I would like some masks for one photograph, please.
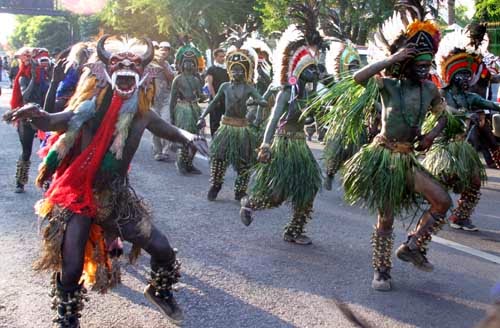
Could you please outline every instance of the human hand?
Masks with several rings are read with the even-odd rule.
[[[29,119],[37,117],[40,117],[48,115],[48,113],[44,111],[38,104],[34,103],[29,103],[19,108],[6,112],[3,116],[3,120],[7,122],[7,123],[11,123],[18,120]]]
[[[65,77],[65,72],[64,72],[67,61],[67,59],[65,58],[57,61],[53,68],[52,77],[52,81],[53,83],[57,83],[63,81]]]
[[[197,152],[199,152],[202,156],[209,157],[209,149],[208,144],[205,138],[201,136],[190,134],[192,135],[188,138],[189,140],[187,144],[190,154],[191,155],[192,155]]]
[[[262,163],[269,163],[271,159],[271,152],[269,144],[267,144],[263,143],[258,150],[257,160]]]
[[[391,56],[391,61],[395,62],[403,62],[407,60],[408,59],[414,58],[417,52],[416,47],[415,49],[415,44],[411,43],[406,46],[402,48]]]

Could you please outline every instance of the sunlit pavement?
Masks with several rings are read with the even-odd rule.
[[[180,250],[178,255],[182,262],[182,287],[176,295],[185,312],[186,319],[182,327],[353,327],[337,309],[333,300],[344,302],[359,316],[375,327],[471,327],[480,320],[491,301],[490,290],[500,278],[500,265],[493,262],[500,259],[500,213],[498,207],[500,196],[500,171],[487,170],[490,180],[482,190],[483,195],[472,220],[482,231],[471,233],[444,228],[438,243],[431,243],[429,258],[435,265],[434,273],[423,273],[395,259],[393,273],[394,291],[386,293],[371,291],[370,284],[372,276],[370,236],[375,217],[364,210],[342,203],[342,193],[338,184],[333,192],[322,191],[315,202],[315,212],[307,231],[314,245],[301,247],[281,240],[281,229],[287,223],[289,211],[286,206],[270,211],[258,212],[251,226],[243,227],[238,216],[239,206],[233,198],[234,173],[230,170],[217,201],[207,202],[209,171],[207,160],[196,158],[196,164],[203,172],[202,176],[182,177],[176,173],[174,164],[154,161],[151,154],[150,134],[146,133],[132,165],[131,182],[137,192],[147,199],[154,212],[156,224],[168,234],[171,244]],[[33,213],[33,205],[42,195],[31,182],[25,194],[13,194],[16,158],[20,155],[20,146],[14,127],[0,123],[0,259],[0,327],[49,327],[53,314],[50,309],[49,274],[32,272],[31,265],[39,248],[38,223]],[[102,296],[92,291],[83,313],[82,326],[87,327],[173,327],[144,298],[142,291],[147,279],[149,257],[144,254],[136,266],[129,265],[123,260],[123,284]],[[1,113],[7,108],[10,92],[2,82]],[[396,232],[396,246],[405,240],[405,227],[398,222]],[[470,247],[462,250],[445,245],[447,240]],[[34,154],[30,182],[34,180],[38,159]],[[320,157],[321,144],[312,143],[315,154]]]

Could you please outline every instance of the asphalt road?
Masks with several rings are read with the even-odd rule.
[[[172,245],[180,250],[178,255],[182,262],[182,288],[176,295],[185,312],[183,327],[353,327],[338,310],[335,302],[344,302],[360,317],[374,327],[472,327],[481,319],[492,300],[490,290],[500,279],[500,218],[498,203],[500,192],[500,171],[487,170],[490,180],[483,189],[483,196],[474,215],[474,221],[482,230],[477,233],[458,232],[447,228],[440,235],[440,243],[432,242],[428,258],[436,265],[434,273],[423,273],[395,259],[393,271],[394,291],[385,293],[372,291],[370,285],[372,274],[370,237],[375,218],[364,210],[343,204],[339,184],[333,192],[322,191],[316,200],[313,220],[308,227],[308,232],[314,243],[310,246],[298,246],[281,240],[281,232],[290,215],[287,207],[257,213],[255,220],[250,227],[243,226],[238,218],[239,205],[233,198],[234,173],[230,170],[217,202],[210,203],[206,200],[209,172],[207,161],[197,158],[195,163],[203,172],[202,176],[182,177],[177,174],[173,163],[164,163],[151,160],[151,136],[146,134],[132,164],[131,181],[137,192],[146,198],[154,211],[156,224],[167,234]],[[49,327],[52,315],[48,296],[49,274],[32,272],[31,266],[39,247],[38,224],[33,212],[33,205],[42,195],[31,182],[23,195],[13,193],[16,160],[20,153],[20,145],[13,127],[0,122],[0,264],[0,327],[18,328]],[[123,283],[106,294],[90,293],[90,300],[83,312],[82,326],[132,328],[173,327],[147,302],[142,293],[146,281],[149,258],[144,254],[135,267],[123,262]],[[446,239],[486,253],[488,259],[444,245]],[[399,222],[396,227],[396,246],[405,240],[405,227]],[[3,83],[3,94],[0,100],[0,114],[6,109],[10,94]],[[30,181],[34,180],[38,159],[34,154]],[[312,146],[319,158],[319,143]]]

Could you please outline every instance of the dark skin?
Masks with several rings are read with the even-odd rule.
[[[380,134],[393,142],[408,142],[412,143],[419,140],[416,150],[427,150],[445,126],[446,120],[444,116],[439,119],[435,128],[425,135],[420,135],[420,130],[425,112],[429,109],[434,112],[443,111],[443,103],[439,92],[435,85],[426,80],[431,67],[431,61],[413,61],[417,51],[413,45],[409,45],[383,60],[364,67],[354,74],[354,80],[358,83],[362,84],[381,71],[397,63],[404,63],[411,60],[406,66],[405,75],[402,80],[383,78],[378,79],[382,102],[382,128]],[[424,172],[415,169],[413,176],[414,191],[421,194],[431,205],[430,209],[423,214],[416,229],[418,232],[431,218],[431,213],[444,215],[451,205],[451,199],[445,190],[433,179]],[[379,210],[377,229],[382,232],[391,232],[394,220],[392,209],[387,208]],[[402,114],[402,106],[404,106],[407,118],[412,126],[408,126]],[[417,122],[416,117],[420,116],[421,120]],[[400,98],[404,98],[403,105]]]
[[[53,68],[52,76],[49,88],[46,95],[44,106],[44,110],[51,113],[62,110],[64,108],[60,108],[60,110],[56,110],[56,92],[60,82],[64,80],[65,77],[64,68],[66,64],[66,59],[59,59]],[[64,107],[63,105],[59,107]]]
[[[484,112],[474,113],[475,110],[482,109],[488,109],[498,111],[500,110],[500,106],[496,103],[488,100],[475,93],[468,92],[470,86],[469,82],[471,78],[471,73],[467,71],[459,71],[453,75],[450,87],[442,89],[442,93],[446,100],[448,105],[448,110],[455,114],[472,114],[469,119],[475,127],[470,126],[467,137],[469,142],[477,149],[496,149],[498,144],[492,132],[491,123],[487,120]]]
[[[452,112],[460,111],[465,112],[473,111],[477,109],[488,109],[498,111],[500,111],[500,107],[497,103],[488,100],[474,93],[468,92],[470,87],[469,82],[471,78],[470,72],[466,71],[459,71],[453,77],[451,86],[443,90],[443,94],[449,107]]]
[[[222,97],[225,99],[225,116],[239,118],[245,118],[247,111],[247,99],[252,98],[256,104],[263,106],[267,106],[267,101],[260,95],[256,89],[245,81],[245,70],[239,65],[232,65],[231,72],[232,80],[221,85],[217,94],[203,113],[200,118],[197,124],[200,128],[204,126],[206,116],[213,111]]]
[[[140,143],[143,134],[146,129],[155,135],[182,144],[187,144],[192,152],[199,151],[204,155],[208,156],[208,147],[205,140],[185,131],[177,128],[161,119],[155,112],[150,110],[143,114],[136,114],[131,124],[128,138],[123,150],[123,155],[117,174],[125,179],[130,164]],[[89,235],[91,219],[74,213],[69,220],[65,233],[62,251],[63,264],[61,282],[66,289],[77,285],[83,271],[85,245]],[[137,237],[133,232],[134,227],[129,227],[126,225],[122,227],[122,235],[123,239],[139,245],[151,255],[151,264],[152,268],[159,265],[168,266],[176,257],[165,236],[154,227],[150,238]],[[3,116],[6,121],[12,121],[22,119],[30,119],[32,124],[37,128],[46,131],[62,131],[66,130],[73,113],[69,111],[51,114],[44,111],[38,106],[29,104],[16,111]],[[82,128],[81,150],[85,149],[89,145],[96,130],[89,120]]]
[[[196,67],[193,62],[189,61],[183,61],[183,70],[181,74],[174,78],[171,90],[170,110],[171,120],[174,123],[175,113],[175,107],[178,100],[183,100],[191,102],[197,101],[204,98],[202,90],[202,86],[200,81],[196,75]]]
[[[303,131],[304,123],[300,119],[302,113],[299,101],[295,101],[291,104],[289,104],[291,93],[291,87],[285,87],[278,93],[276,103],[272,110],[270,118],[265,130],[264,139],[258,154],[258,159],[260,162],[267,163],[271,160],[270,144],[275,133],[278,123],[284,114],[287,115],[287,121],[284,127],[289,132],[299,132]],[[306,99],[308,95],[306,85],[308,83],[313,83],[317,81],[319,76],[319,73],[316,65],[310,65],[304,69],[298,81],[299,85],[299,91],[297,96],[298,100]]]

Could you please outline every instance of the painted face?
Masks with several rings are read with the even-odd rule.
[[[468,71],[460,71],[456,73],[453,76],[452,82],[455,86],[464,91],[468,90],[470,85],[469,85],[471,77],[471,73]]]
[[[240,65],[236,65],[238,64],[231,66],[231,73],[232,79],[236,82],[243,82],[245,79],[245,72],[244,68]]]
[[[409,68],[409,74],[407,74],[407,77],[412,80],[420,82],[428,79],[430,71],[432,65],[431,61],[418,61],[410,63]]]
[[[308,82],[317,82],[319,78],[319,71],[317,65],[309,65],[303,70],[300,76],[300,80],[301,80],[307,83]]]
[[[196,68],[196,67],[195,63],[191,60],[184,60],[182,66],[182,68],[183,72],[188,73],[194,73]]]

